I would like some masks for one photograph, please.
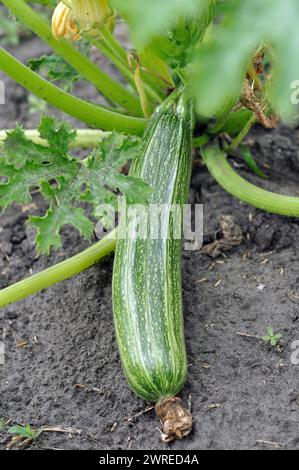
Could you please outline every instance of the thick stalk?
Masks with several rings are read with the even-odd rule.
[[[112,34],[107,26],[103,26],[101,29],[101,33],[103,37],[115,52],[124,62],[127,62],[127,52],[120,43],[114,35]]]
[[[126,63],[117,55],[106,41],[105,39],[92,38],[92,36],[85,34],[86,39],[92,44],[108,58],[115,66],[132,87],[136,89],[134,78],[134,73],[130,69],[128,65],[128,60]],[[147,84],[149,83],[144,83],[144,87],[150,97],[157,103],[162,103],[162,97],[161,99],[162,92],[159,93],[152,88]]]
[[[115,53],[115,52],[107,42],[104,38],[93,37],[89,34],[85,33],[84,37],[94,46],[110,60],[116,67],[123,76],[130,84],[133,87],[135,87],[134,82],[133,72],[129,69],[127,61],[122,60],[119,55]]]
[[[128,65],[128,58],[127,56],[128,52],[124,49],[122,45],[117,39],[109,30],[105,25],[100,31],[103,38],[113,51],[113,53],[121,59],[124,64]],[[163,98],[163,90],[161,90],[161,85],[159,77],[150,76],[145,72],[142,77],[147,86],[154,92],[158,93],[161,98]],[[165,68],[167,69],[166,63]]]
[[[134,115],[142,115],[139,99],[135,96],[122,85],[100,69],[86,57],[79,52],[71,43],[63,39],[56,39],[52,34],[51,28],[45,20],[33,9],[22,0],[2,0],[2,3],[16,16],[19,21],[30,29],[42,39],[46,43],[67,62],[80,73],[80,75],[92,83],[108,100],[116,103]]]
[[[43,271],[14,284],[0,291],[0,308],[19,301],[42,290],[69,278],[76,275],[97,263],[101,259],[114,251],[116,242],[115,230],[100,241],[95,244],[84,251],[62,262]]]
[[[108,110],[98,105],[94,105],[71,95],[45,80],[16,59],[2,48],[0,48],[0,69],[6,73],[18,83],[31,92],[51,105],[76,118],[84,122],[91,127],[99,128],[110,131],[116,130],[116,131],[139,135],[142,133],[146,125],[146,120],[138,118],[127,116],[114,112]]]
[[[295,197],[277,194],[258,187],[248,182],[236,173],[227,161],[225,153],[216,146],[205,147],[202,153],[204,162],[212,175],[219,184],[229,193],[238,199],[259,209],[272,213],[289,216],[299,217],[299,197]]]
[[[53,5],[52,0],[37,0],[39,1],[34,3],[38,3],[42,5],[50,6],[52,7]],[[28,3],[32,0],[25,0],[26,2],[27,3]]]
[[[76,132],[76,137],[75,141],[71,143],[70,147],[75,147],[88,148],[96,146],[105,137],[110,134],[101,130],[83,129],[77,129]],[[24,130],[26,138],[34,142],[34,143],[47,146],[47,141],[41,138],[38,129],[32,129],[30,130]],[[11,132],[13,129],[9,129],[5,130],[0,130],[0,146],[3,146],[5,141],[7,137],[7,132]]]

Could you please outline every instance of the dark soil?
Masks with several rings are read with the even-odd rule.
[[[230,449],[299,448],[299,401],[298,366],[291,364],[292,342],[299,339],[299,255],[298,251],[299,221],[263,213],[237,201],[223,191],[205,170],[197,164],[193,173],[190,201],[204,203],[204,241],[207,245],[215,240],[221,215],[231,215],[244,232],[244,242],[214,260],[202,252],[185,252],[183,258],[183,281],[185,312],[186,339],[189,362],[189,378],[181,396],[186,403],[191,396],[195,428],[189,437],[171,445],[171,449]],[[72,427],[80,433],[43,433],[31,449],[165,449],[159,438],[158,424],[153,411],[138,415],[147,405],[130,391],[122,373],[112,324],[111,292],[112,256],[85,273],[12,306],[2,310],[6,332],[6,364],[0,367],[0,416],[20,424],[29,422],[33,427],[48,426]],[[0,217],[0,289],[82,250],[86,245],[73,229],[63,230],[64,249],[48,258],[35,256],[34,235],[24,227],[26,214],[16,207]],[[299,132],[283,127],[271,132],[257,127],[251,135],[253,153],[270,177],[266,182],[253,175],[242,165],[238,165],[238,171],[249,180],[268,189],[292,195],[298,194],[299,172]],[[14,127],[16,120],[28,128],[37,123],[39,116],[29,114],[26,93],[7,78],[0,75],[6,86],[6,106],[0,106],[0,128]],[[29,40],[18,49],[18,56],[24,59],[45,52],[37,41]],[[272,347],[257,338],[264,335],[269,324],[283,336],[278,347]],[[96,98],[94,89],[81,85],[76,87],[79,94]],[[6,448],[10,438],[5,427],[0,434],[0,448]],[[19,346],[24,340],[28,347]]]

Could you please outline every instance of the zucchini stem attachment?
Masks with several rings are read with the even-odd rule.
[[[191,431],[193,425],[191,412],[183,406],[180,398],[176,397],[167,397],[159,400],[155,407],[156,414],[160,420],[162,426],[161,437],[163,442],[167,443],[172,441],[176,439],[181,439],[188,435]]]

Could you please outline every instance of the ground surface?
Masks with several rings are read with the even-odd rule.
[[[219,217],[230,214],[245,234],[242,244],[214,260],[201,252],[185,252],[183,259],[183,279],[186,337],[189,365],[189,380],[181,396],[186,402],[191,395],[194,429],[189,438],[171,445],[172,449],[197,449],[274,448],[278,445],[290,449],[299,448],[299,403],[298,366],[291,364],[291,343],[299,338],[299,221],[265,214],[233,199],[218,186],[203,168],[196,166],[193,173],[190,201],[204,203],[204,244],[212,242],[219,227]],[[11,418],[14,423],[30,423],[34,426],[64,426],[80,430],[79,434],[44,433],[31,448],[92,449],[163,449],[153,410],[134,418],[146,405],[128,389],[122,373],[113,331],[111,301],[112,257],[89,271],[2,311],[6,332],[6,365],[0,367],[0,417]],[[50,258],[35,256],[32,232],[27,232],[24,223],[26,215],[16,208],[0,217],[0,289],[79,251],[86,246],[72,229],[64,230],[64,249]],[[269,133],[258,128],[251,133],[253,152],[261,163],[268,165],[269,182],[262,182],[243,167],[238,169],[246,178],[269,189],[292,195],[298,191],[299,173],[299,132],[282,127]],[[16,119],[28,128],[38,122],[38,116],[29,115],[25,92],[2,75],[6,85],[6,106],[0,106],[0,128],[14,127]],[[280,347],[272,348],[253,336],[264,336],[268,324],[283,335]],[[18,56],[24,59],[45,52],[36,41],[26,41],[18,50]],[[9,440],[6,427],[0,434],[0,448],[5,448]],[[96,94],[92,89],[77,89],[90,98]],[[29,342],[27,347],[19,347],[21,341]],[[237,333],[245,333],[254,337],[241,336]]]

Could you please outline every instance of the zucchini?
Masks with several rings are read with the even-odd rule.
[[[184,336],[181,279],[181,262],[182,240],[175,239],[172,232],[174,217],[170,210],[163,221],[167,227],[167,237],[150,238],[150,225],[148,219],[146,225],[146,236],[141,239],[129,237],[118,240],[115,256],[113,275],[113,306],[115,330],[123,368],[130,387],[144,400],[156,403],[156,412],[163,426],[162,439],[168,442],[176,438],[180,438],[189,433],[192,427],[192,418],[190,412],[181,406],[180,399],[174,396],[182,389],[187,377],[187,366]],[[140,155],[134,162],[130,174],[146,181],[152,188],[149,204],[176,204],[182,210],[182,205],[187,203],[191,175],[192,105],[182,92],[176,91],[160,106],[151,118],[144,136],[144,148]],[[120,233],[133,222],[134,216],[128,207],[120,220]],[[180,229],[182,234],[182,223]]]

